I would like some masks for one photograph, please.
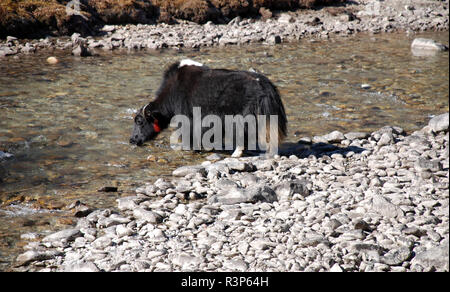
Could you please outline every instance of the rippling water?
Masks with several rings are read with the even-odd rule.
[[[287,140],[295,142],[302,136],[322,135],[335,130],[343,132],[357,131],[370,132],[386,125],[400,126],[409,132],[423,127],[432,115],[448,111],[449,52],[430,57],[416,57],[411,54],[410,43],[414,37],[403,34],[383,35],[360,35],[355,37],[313,42],[306,40],[297,43],[272,46],[256,45],[240,47],[206,48],[199,50],[126,53],[122,52],[103,53],[99,56],[81,59],[60,53],[40,53],[36,55],[0,59],[0,151],[11,153],[15,156],[0,162],[0,270],[8,266],[23,244],[18,238],[21,233],[55,229],[73,222],[72,216],[64,210],[66,205],[78,199],[93,207],[113,207],[116,198],[132,192],[136,186],[162,175],[167,175],[177,166],[196,163],[203,160],[208,153],[179,152],[169,149],[168,132],[143,147],[130,146],[128,142],[132,127],[132,113],[150,100],[160,84],[163,69],[172,62],[188,57],[214,68],[246,69],[253,68],[267,75],[278,87],[285,105],[289,123]],[[448,32],[421,35],[448,44]],[[118,186],[118,192],[110,193],[98,192],[101,186]],[[55,65],[46,64],[48,55],[56,55],[61,61]],[[361,84],[369,84],[371,89],[362,89]],[[152,154],[156,161],[146,160]]]

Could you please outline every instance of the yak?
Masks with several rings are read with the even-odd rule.
[[[145,142],[154,138],[163,130],[171,125],[171,121],[175,116],[183,115],[191,121],[195,118],[195,109],[200,108],[203,115],[214,115],[223,122],[223,132],[228,116],[259,117],[258,123],[264,122],[265,128],[257,128],[258,141],[268,153],[275,154],[279,144],[286,135],[287,120],[284,107],[277,88],[267,77],[254,71],[246,71],[222,69],[212,69],[188,58],[170,65],[164,73],[162,82],[156,93],[155,99],[139,109],[134,118],[134,127],[129,143],[139,146]],[[244,143],[233,143],[233,157],[240,157],[246,148]],[[239,128],[245,128],[245,136],[249,130],[248,125],[236,125],[235,131]],[[273,136],[278,139],[269,139]],[[250,122],[253,119],[245,119]],[[271,117],[275,117],[274,122]]]

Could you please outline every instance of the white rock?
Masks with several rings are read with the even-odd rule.
[[[343,272],[343,271],[339,264],[337,263],[336,263],[331,267],[330,272]]]

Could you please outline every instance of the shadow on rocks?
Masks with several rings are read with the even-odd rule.
[[[305,158],[311,156],[311,155],[319,158],[325,155],[330,156],[334,154],[340,154],[347,157],[350,152],[357,154],[362,152],[367,149],[356,146],[340,147],[336,145],[322,142],[309,144],[310,143],[292,143],[288,142],[282,144],[279,151],[279,156],[287,156],[294,155],[300,158]]]

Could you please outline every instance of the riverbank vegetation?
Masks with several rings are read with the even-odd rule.
[[[211,21],[215,23],[226,23],[236,16],[247,17],[258,17],[270,10],[284,10],[309,9],[326,5],[342,4],[346,0],[168,0],[37,0],[1,0],[0,5],[0,38],[4,38],[8,35],[19,37],[38,37],[46,34],[55,35],[66,35],[76,32],[86,35],[94,32],[96,27],[103,24],[152,23],[164,22],[169,24],[175,23],[180,19],[196,22],[201,24]]]

